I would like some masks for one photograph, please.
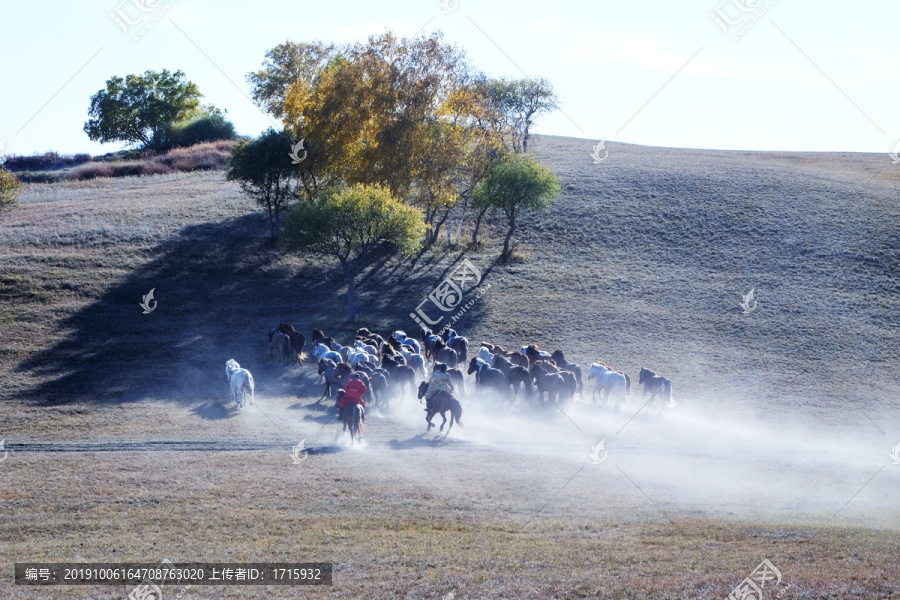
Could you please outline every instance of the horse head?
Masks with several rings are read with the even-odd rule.
[[[479,370],[478,362],[476,361],[480,360],[476,357],[473,357],[470,362],[469,365],[467,372],[468,374],[472,374]]]

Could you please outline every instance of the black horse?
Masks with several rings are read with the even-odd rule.
[[[651,394],[649,402],[654,402],[658,395],[663,400],[670,403],[672,399],[672,393],[671,382],[666,378],[657,375],[652,371],[642,367],[639,376],[639,384],[643,385],[642,401],[648,392]]]
[[[473,357],[469,365],[468,374],[476,373],[476,385],[479,387],[485,387],[496,391],[501,394],[509,395],[509,384],[502,372],[485,364],[479,368],[477,357]]]
[[[462,413],[461,405],[456,397],[450,393],[442,390],[435,395],[432,401],[432,409],[427,412],[426,419],[428,426],[428,432],[434,425],[431,421],[435,414],[440,413],[443,421],[438,431],[442,431],[444,426],[448,422],[445,413],[449,410],[451,414],[450,423],[447,434],[448,436],[453,425],[454,419],[461,428],[463,425],[460,420]],[[418,397],[421,401],[424,397],[428,388],[428,382],[422,381],[419,386],[418,393]]]

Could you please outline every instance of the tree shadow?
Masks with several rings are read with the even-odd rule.
[[[188,226],[147,253],[155,257],[107,289],[98,300],[54,325],[70,332],[65,339],[26,358],[15,367],[16,372],[27,372],[42,382],[25,392],[23,398],[45,406],[71,403],[125,403],[146,400],[177,403],[192,407],[196,415],[209,420],[228,419],[237,409],[227,405],[228,383],[225,374],[225,361],[233,359],[253,374],[257,394],[317,398],[322,389],[312,362],[286,368],[275,364],[269,357],[268,330],[281,322],[291,323],[309,339],[313,328],[323,328],[331,335],[350,341],[356,330],[344,320],[346,302],[343,278],[337,265],[324,266],[318,261],[287,261],[266,235],[266,220],[260,212],[226,220]],[[462,249],[445,265],[446,254],[429,254],[420,266],[384,257],[360,278],[358,303],[362,320],[374,329],[380,324],[391,331],[414,326],[409,314],[466,255]],[[154,292],[153,310],[146,315],[139,303],[152,288]],[[474,309],[465,316],[470,324],[481,317]],[[439,264],[443,267],[432,283],[431,274]]]

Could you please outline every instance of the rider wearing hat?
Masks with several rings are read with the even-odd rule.
[[[432,411],[434,407],[434,399],[439,392],[444,391],[450,394],[455,390],[450,376],[447,370],[447,365],[443,363],[435,363],[433,374],[428,384],[428,388],[425,396],[426,402],[426,412]]]

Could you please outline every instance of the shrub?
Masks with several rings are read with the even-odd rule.
[[[175,148],[192,146],[197,144],[222,140],[233,140],[236,136],[234,125],[221,115],[205,113],[185,120],[170,123],[158,131],[149,144],[148,147],[158,152],[164,152]]]
[[[0,167],[0,210],[4,210],[10,208],[16,204],[16,200],[20,191],[22,184],[15,175],[4,167]]]

